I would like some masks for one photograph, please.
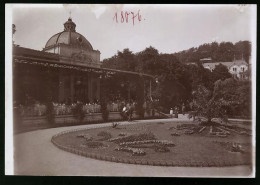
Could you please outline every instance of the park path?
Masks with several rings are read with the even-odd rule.
[[[216,167],[205,167],[201,168],[193,167],[166,167],[154,166],[138,165],[118,163],[97,160],[81,156],[60,150],[51,143],[51,137],[56,134],[63,131],[73,129],[95,127],[95,125],[83,125],[79,126],[65,127],[47,129],[34,131],[15,135],[14,140],[15,147],[14,148],[14,175],[41,175],[53,176],[51,175],[60,176],[134,176],[144,176],[149,177],[153,176],[162,177],[203,176],[203,177],[212,176],[224,177],[229,176],[248,176],[252,170],[247,166],[225,167],[220,168]],[[135,122],[137,123],[152,122],[158,122],[158,120],[140,120]],[[174,118],[172,119],[164,119],[159,121],[170,121],[177,120]],[[112,124],[106,123],[104,124],[98,124],[105,126]],[[127,122],[120,122],[120,124],[130,124]],[[178,121],[184,121],[187,119],[178,119]]]

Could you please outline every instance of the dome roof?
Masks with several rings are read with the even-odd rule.
[[[79,33],[78,34],[75,30],[76,25],[72,20],[70,17],[67,22],[64,23],[64,31],[62,32],[60,32],[52,36],[47,42],[45,46],[45,48],[47,48],[53,46],[57,44],[61,44],[61,43],[70,45],[75,46],[82,47],[89,50],[93,50],[93,48],[92,46],[86,38]]]

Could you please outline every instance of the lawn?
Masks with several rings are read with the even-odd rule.
[[[133,123],[129,125],[119,125],[112,127],[112,124],[108,127],[71,131],[57,135],[52,138],[52,142],[61,149],[84,156],[104,160],[127,163],[151,165],[180,166],[224,166],[247,165],[251,165],[252,156],[251,153],[251,130],[243,127],[222,125],[216,126],[206,126],[191,122],[162,122],[158,121],[157,123]]]

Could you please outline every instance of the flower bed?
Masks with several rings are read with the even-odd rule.
[[[109,132],[106,131],[102,131],[98,133],[97,136],[101,136],[102,138],[98,140],[103,141],[110,139],[112,136]]]
[[[86,141],[92,141],[93,139],[93,137],[91,135],[87,134],[81,134],[77,135],[77,137],[86,139]]]
[[[123,151],[132,153],[133,156],[142,156],[146,154],[143,150],[134,148],[126,147],[121,147],[114,149],[117,151]]]
[[[155,136],[151,133],[141,133],[143,134],[133,135],[123,137],[119,137],[110,139],[107,141],[118,143],[118,144],[124,142],[138,141],[149,140],[155,139]]]
[[[178,128],[184,128],[186,129],[175,130],[177,134],[181,133],[181,137],[173,137],[174,135],[173,131],[168,129],[173,126],[172,122],[159,125],[156,123],[143,123],[140,127],[148,130],[151,132],[144,132],[140,129],[135,131],[131,128],[138,128],[140,123],[136,124],[120,125],[115,129],[110,126],[106,127],[94,126],[98,128],[67,131],[53,136],[52,141],[57,147],[63,150],[87,157],[114,162],[148,165],[173,166],[221,166],[244,165],[251,165],[252,158],[250,149],[251,145],[250,142],[251,137],[238,134],[229,131],[223,128],[217,126],[215,131],[224,133],[228,135],[228,137],[223,137],[209,134],[210,130],[210,126],[191,125],[187,124]],[[234,141],[241,144],[242,142],[241,148],[243,152],[239,152],[239,145],[234,144],[232,149],[232,144],[222,145],[213,142],[215,141],[227,143],[234,143]],[[184,134],[184,132],[189,130],[195,132],[192,134]],[[247,147],[242,143],[250,143]],[[104,140],[104,138],[108,138],[109,135],[110,139]],[[204,131],[199,132],[202,128]],[[88,139],[92,137],[92,141]]]
[[[104,148],[109,146],[104,144],[101,142],[90,141],[92,142],[88,142],[84,144],[86,146],[90,148]]]

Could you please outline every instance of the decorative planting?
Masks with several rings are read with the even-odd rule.
[[[100,160],[123,163],[160,166],[199,166],[204,167],[246,165],[251,165],[252,158],[251,151],[251,130],[237,126],[223,125],[203,125],[187,122],[180,123],[166,122],[164,124],[158,123],[133,123],[126,125],[121,125],[104,127],[97,125],[93,128],[72,130],[67,131],[57,134],[52,137],[52,141],[58,148],[75,154]]]

